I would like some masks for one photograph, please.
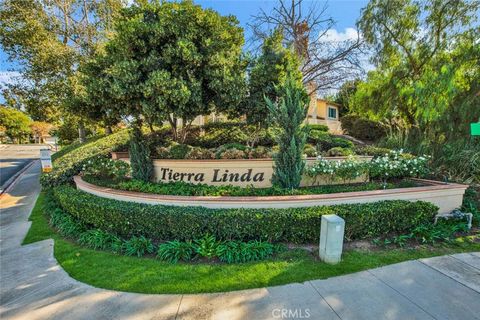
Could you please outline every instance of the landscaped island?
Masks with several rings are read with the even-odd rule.
[[[234,17],[225,17],[187,1],[132,4],[121,11],[106,42],[78,65],[78,73],[66,82],[74,84],[62,105],[72,109],[81,120],[101,122],[110,129],[86,142],[73,143],[54,154],[53,171],[42,176],[44,215],[50,226],[70,243],[61,238],[63,262],[68,265],[82,259],[81,255],[109,257],[122,275],[129,273],[127,264],[140,265],[133,257],[156,258],[165,270],[142,270],[131,277],[149,277],[162,271],[165,276],[161,281],[168,282],[170,270],[183,271],[182,291],[176,287],[171,292],[187,291],[185,283],[193,272],[203,282],[218,265],[244,271],[250,266],[272,282],[274,270],[282,283],[315,277],[315,263],[321,264],[314,250],[319,240],[322,216],[335,214],[345,220],[345,240],[350,248],[361,242],[369,251],[362,252],[378,257],[381,264],[416,257],[418,248],[437,252],[438,243],[453,248],[458,238],[465,248],[477,248],[478,237],[463,220],[464,212],[479,212],[470,189],[464,200],[467,185],[447,182],[443,168],[432,167],[434,149],[422,140],[417,148],[410,147],[418,137],[431,137],[442,143],[454,131],[434,129],[459,118],[449,117],[436,124],[429,117],[441,109],[424,113],[412,105],[426,105],[422,99],[389,99],[398,92],[412,96],[422,88],[391,89],[382,102],[370,101],[370,97],[383,96],[383,82],[374,90],[364,83],[358,86],[362,94],[356,99],[370,106],[362,115],[370,115],[371,119],[364,119],[346,106],[333,103],[318,105],[316,81],[301,72],[311,67],[306,60],[305,41],[290,43],[281,27],[266,33],[259,51],[253,58],[243,54],[243,31]],[[367,264],[352,268],[352,260],[363,256],[354,250],[346,254],[350,270],[362,270]],[[258,282],[250,281],[247,286],[238,274],[230,288],[254,287]],[[343,120],[346,135],[342,134],[339,123],[333,133],[325,122]],[[397,251],[402,258],[392,256],[388,250],[409,247],[414,254]],[[449,221],[435,219],[438,213],[447,214],[459,208]],[[420,78],[408,79],[408,83],[429,83],[418,74]],[[336,274],[343,273],[341,264],[328,270]],[[400,63],[396,55],[379,61]],[[407,137],[394,135],[410,131],[416,133]],[[398,70],[402,75],[412,73],[406,68]],[[211,286],[203,291],[214,291],[219,287]],[[436,106],[443,97],[429,103]],[[150,265],[154,259],[140,260]],[[378,105],[382,110],[369,110]],[[85,248],[108,252],[93,252]]]

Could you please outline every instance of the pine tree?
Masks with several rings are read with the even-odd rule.
[[[280,100],[276,102],[272,102],[269,98],[265,97],[266,102],[270,112],[270,116],[274,125],[278,131],[276,137],[277,142],[279,146],[279,151],[274,157],[275,164],[272,185],[284,188],[298,188],[300,183],[305,164],[303,157],[303,152],[307,135],[307,128],[304,124],[308,109],[308,96],[303,86],[299,85],[298,81],[289,73],[284,86],[278,87]]]

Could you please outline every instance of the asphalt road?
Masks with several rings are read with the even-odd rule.
[[[28,145],[14,145],[0,144],[0,188],[5,188],[4,184],[19,171],[26,165],[31,161],[39,158],[40,154],[40,149],[48,147],[44,145],[36,145],[32,144]]]

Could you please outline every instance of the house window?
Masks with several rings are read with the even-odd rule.
[[[328,110],[328,118],[333,119],[337,119],[337,109],[335,108],[329,107]]]

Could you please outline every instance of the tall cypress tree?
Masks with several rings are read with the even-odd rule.
[[[272,185],[284,188],[298,188],[300,183],[305,164],[303,157],[303,152],[307,135],[307,128],[304,124],[308,109],[308,96],[304,88],[290,72],[284,86],[277,88],[279,99],[277,102],[272,102],[267,96],[265,99],[270,112],[270,116],[274,124],[278,131],[276,137],[277,142],[279,146],[279,151],[274,157],[275,164]]]
[[[134,125],[131,134],[130,147],[129,151],[130,157],[130,162],[132,173],[132,178],[148,182],[150,181],[153,175],[153,164],[150,155],[150,151],[141,130],[141,125]]]

